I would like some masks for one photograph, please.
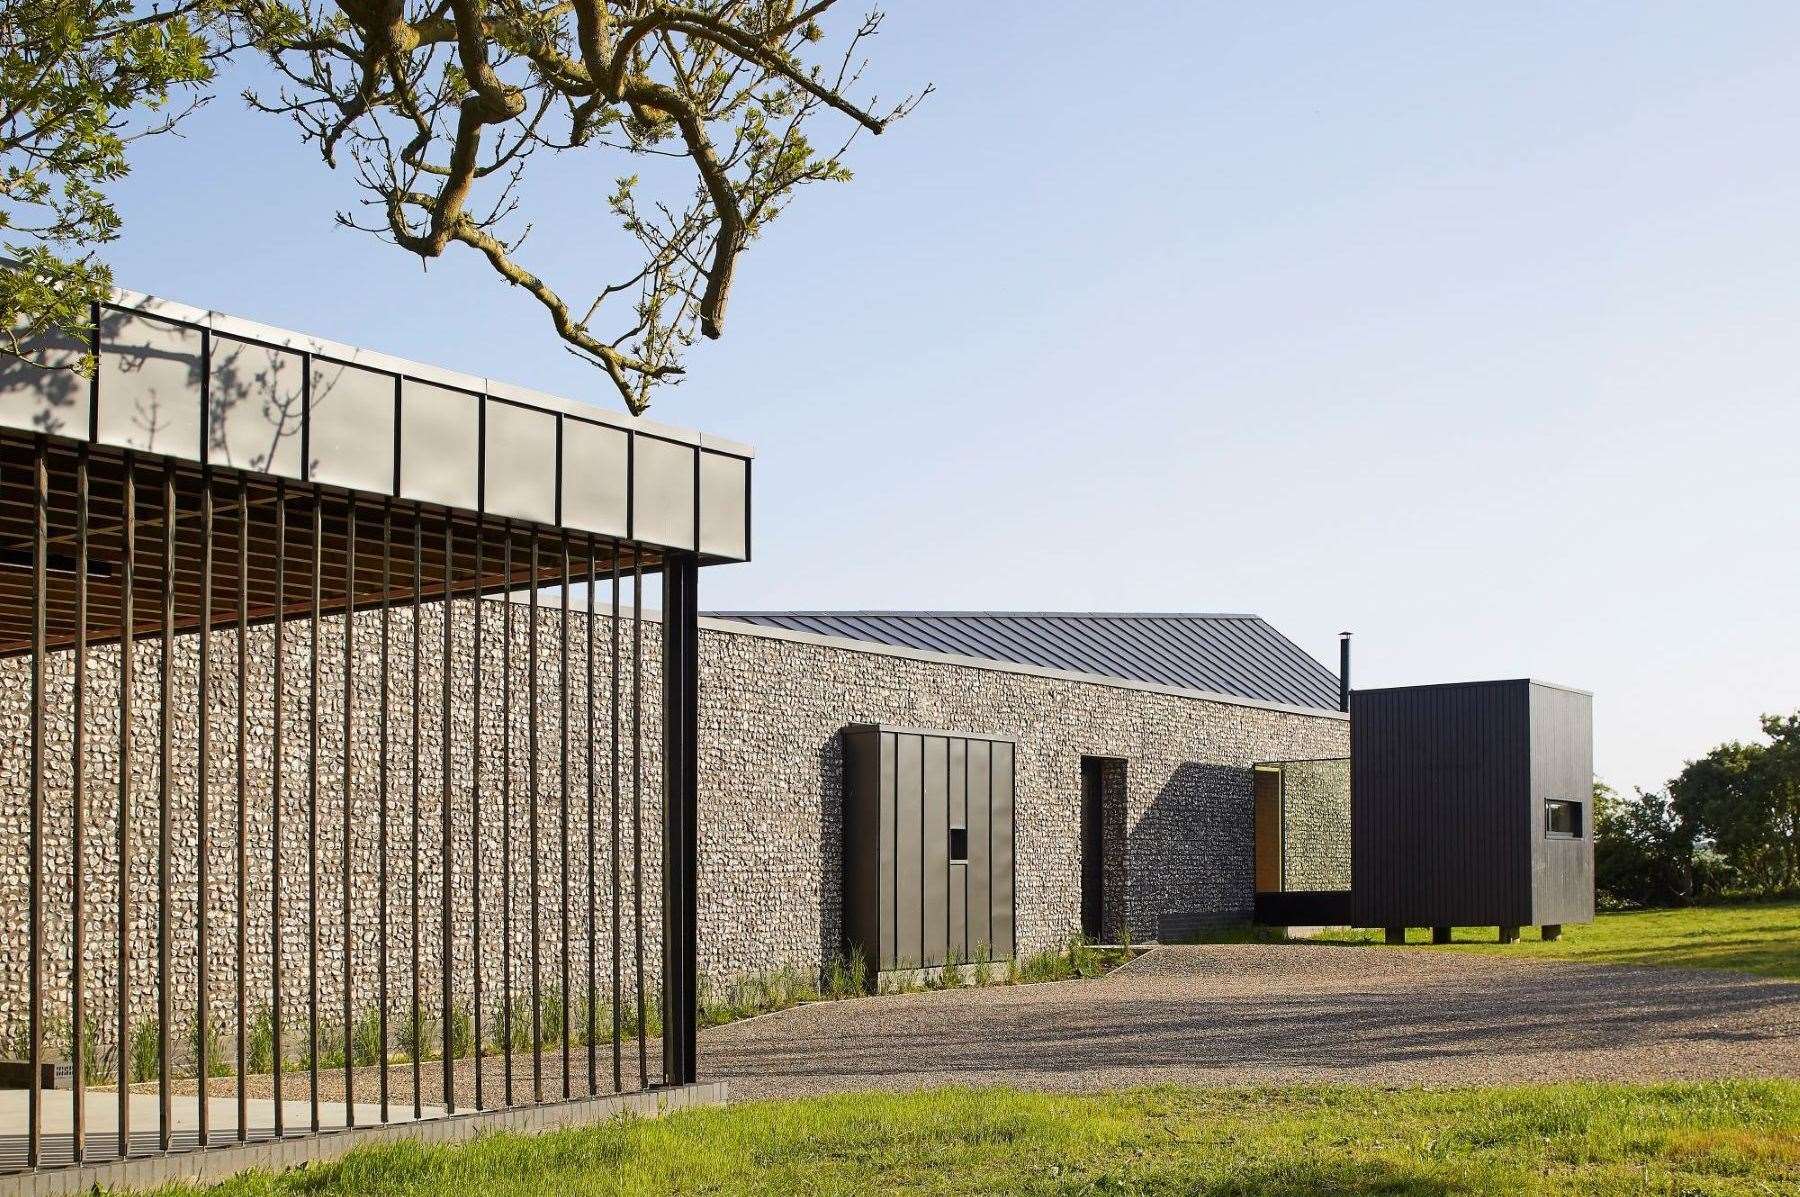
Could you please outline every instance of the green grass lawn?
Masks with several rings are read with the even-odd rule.
[[[1790,900],[1602,914],[1594,924],[1566,926],[1560,941],[1540,942],[1538,928],[1524,927],[1519,944],[1498,945],[1496,927],[1455,928],[1453,945],[1436,947],[1440,951],[1471,951],[1534,958],[1552,957],[1597,963],[1616,963],[1734,970],[1800,980],[1800,901]],[[1352,942],[1380,945],[1380,931],[1323,932],[1315,942]],[[1429,929],[1410,929],[1407,945],[1429,944]]]
[[[209,1191],[215,1194],[399,1195],[738,1194],[1032,1193],[1037,1194],[1419,1194],[1747,1195],[1800,1192],[1800,1082],[1736,1082],[1645,1087],[1586,1085],[1451,1091],[1333,1088],[1215,1091],[1160,1089],[1075,1097],[988,1090],[943,1090],[901,1096],[863,1095],[758,1103],[533,1137],[495,1136],[451,1148],[402,1144],[358,1151],[340,1162],[277,1175],[251,1174]]]

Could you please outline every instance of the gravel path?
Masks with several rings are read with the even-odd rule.
[[[1102,980],[881,997],[811,1005],[701,1033],[701,1075],[729,1080],[733,1101],[857,1089],[900,1090],[945,1084],[1002,1084],[1036,1089],[1085,1090],[1158,1083],[1216,1086],[1340,1081],[1387,1085],[1474,1085],[1587,1079],[1637,1081],[1726,1077],[1800,1077],[1800,984],[1727,973],[1507,959],[1464,954],[1308,944],[1159,948]]]

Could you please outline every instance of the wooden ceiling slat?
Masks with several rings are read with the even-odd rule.
[[[285,610],[291,619],[310,617],[315,504],[322,504],[320,610],[331,615],[344,611],[349,506],[357,511],[357,548],[350,604],[355,610],[374,610],[382,602],[383,518],[389,518],[388,601],[401,607],[412,603],[413,530],[420,530],[420,588],[427,602],[442,600],[445,584],[444,526],[448,518],[454,533],[451,591],[456,598],[553,586],[560,580],[562,530],[419,506],[413,503],[287,483],[287,539],[279,543],[275,534],[276,487],[273,479],[222,473],[213,476],[213,626],[236,625],[240,489],[249,487],[251,517],[246,568],[252,623],[268,623],[275,610],[275,563],[286,560]],[[36,497],[34,447],[27,435],[0,431],[0,657],[29,651],[34,579]],[[117,639],[122,589],[124,459],[115,451],[97,446],[90,452],[88,587],[90,644]],[[46,546],[53,564],[44,596],[47,648],[67,648],[76,641],[74,560],[77,530],[76,452],[54,441],[48,445],[50,496]],[[140,458],[136,465],[136,549],[134,597],[139,638],[160,635],[163,597],[163,464]],[[174,605],[177,634],[193,633],[199,626],[203,541],[200,506],[207,475],[198,465],[177,464]],[[653,571],[660,562],[660,550],[595,536],[592,569],[604,580],[616,563],[627,574],[635,563]],[[570,531],[570,582],[584,581],[589,568],[587,535]],[[513,570],[508,576],[499,566],[509,536],[513,545]],[[540,568],[535,580],[528,565],[533,538],[539,545]],[[477,561],[477,533],[484,553]]]

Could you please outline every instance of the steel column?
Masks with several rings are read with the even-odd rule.
[[[672,552],[664,556],[662,665],[663,673],[663,1064],[665,1084],[687,1084],[697,1080],[697,858],[698,662],[697,555]]]

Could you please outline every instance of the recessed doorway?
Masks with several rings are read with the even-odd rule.
[[[1126,762],[1117,758],[1086,756],[1081,757],[1081,933],[1093,942],[1118,938],[1123,928]]]

